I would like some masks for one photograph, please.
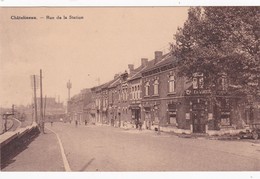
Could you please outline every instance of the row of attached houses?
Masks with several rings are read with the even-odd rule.
[[[152,130],[158,128],[164,131],[173,131],[179,133],[207,133],[216,134],[224,131],[235,131],[238,129],[242,129],[250,123],[260,122],[260,115],[259,111],[260,107],[259,98],[255,97],[251,104],[246,96],[240,96],[230,93],[232,87],[229,83],[228,77],[224,74],[220,74],[218,82],[214,90],[209,89],[204,83],[204,75],[196,72],[191,80],[184,77],[177,77],[178,63],[178,59],[170,53],[164,54],[160,51],[156,51],[154,59],[149,61],[145,58],[141,58],[141,64],[136,70],[132,64],[128,65],[129,70],[120,74],[116,74],[112,80],[104,84],[91,88],[91,94],[92,98],[90,111],[91,111],[92,120],[97,124],[106,124],[117,127],[138,127],[135,125],[141,122],[143,128]]]
[[[89,123],[95,123],[95,113],[97,112],[92,110],[94,106],[93,101],[92,103],[93,98],[92,95],[91,90],[86,88],[86,89],[81,90],[81,91],[79,94],[75,95],[68,101],[67,108],[67,117],[66,121],[72,122],[73,121],[78,121],[79,124],[82,124],[86,122]]]

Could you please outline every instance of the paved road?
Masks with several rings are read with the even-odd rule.
[[[222,141],[202,139],[188,139],[166,134],[158,135],[152,131],[141,131],[120,129],[107,126],[85,126],[81,125],[76,128],[74,124],[54,123],[53,127],[47,124],[46,126],[57,133],[61,140],[69,164],[72,171],[260,171],[260,147],[251,143],[236,141]]]

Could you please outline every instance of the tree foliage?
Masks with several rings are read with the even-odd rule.
[[[179,75],[183,76],[192,77],[192,74],[196,72],[202,72],[206,77],[205,81],[209,87],[215,86],[220,73],[226,73],[233,85],[239,86],[243,87],[240,90],[247,93],[255,93],[257,88],[257,84],[260,72],[260,57],[259,47],[260,25],[260,7],[196,7],[189,9],[188,18],[184,24],[183,27],[179,28],[175,36],[176,43],[173,46],[173,53],[180,59]]]

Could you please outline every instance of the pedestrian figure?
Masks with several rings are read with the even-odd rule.
[[[135,120],[136,129],[138,129],[139,124],[139,120],[137,120],[139,119]]]
[[[78,125],[78,121],[76,119],[75,122],[76,128]]]
[[[85,118],[85,125],[87,125],[87,120]]]
[[[142,128],[143,122],[140,120],[139,123],[139,129],[141,132]]]

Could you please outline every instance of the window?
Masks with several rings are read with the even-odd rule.
[[[220,82],[221,90],[226,91],[227,89],[227,80],[226,76],[222,76],[220,80]]]
[[[135,85],[135,93],[134,91],[135,95],[135,99],[137,99],[137,87]]]
[[[175,78],[173,75],[169,77],[169,92],[171,93],[175,92]]]
[[[159,83],[157,78],[154,82],[154,95],[158,95],[159,93],[158,94],[158,89]]]
[[[195,73],[194,72],[193,77],[192,83],[193,89],[203,89],[204,87],[204,75],[201,73]]]
[[[201,77],[199,79],[199,88],[202,89],[204,88],[204,79],[205,78]]]
[[[133,100],[134,98],[134,87],[131,88],[131,94]]]
[[[149,84],[148,80],[145,84],[145,96],[148,96],[149,94]]]
[[[137,99],[141,98],[140,97],[140,86],[138,84],[137,89]]]
[[[135,91],[133,92],[134,98],[135,99],[136,98],[135,95]]]
[[[192,83],[193,89],[198,89],[198,79],[195,77],[194,76]]]

